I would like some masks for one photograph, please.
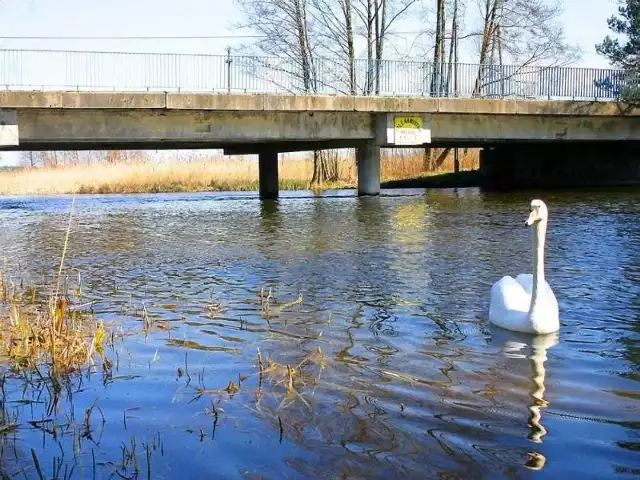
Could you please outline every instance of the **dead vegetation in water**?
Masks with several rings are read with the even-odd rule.
[[[62,274],[67,251],[75,198],[72,202],[56,281],[52,285],[38,287],[34,284],[25,286],[23,281],[16,283],[7,277],[4,269],[0,271],[0,358],[4,359],[15,369],[25,368],[32,369],[45,365],[50,367],[52,373],[60,372],[67,373],[80,370],[84,366],[91,362],[95,353],[102,354],[107,333],[103,324],[97,321],[94,316],[84,310],[85,305],[81,305],[82,297],[81,281],[71,293],[67,278],[62,285]]]
[[[299,294],[297,299],[277,305],[272,308],[272,304],[274,301],[273,290],[270,286],[266,294],[263,286],[259,293],[261,313],[262,317],[268,321],[278,316],[286,309],[292,306],[303,304],[303,298],[301,293]]]
[[[285,400],[291,400],[297,397],[306,403],[299,392],[302,388],[312,385],[317,385],[327,362],[326,356],[320,347],[316,347],[315,351],[306,357],[296,365],[292,366],[278,363],[270,355],[265,359],[258,348],[256,359],[257,370],[251,374],[239,375],[237,384],[232,378],[226,387],[221,389],[207,389],[201,386],[195,388],[196,395],[191,401],[195,400],[207,395],[217,395],[226,393],[231,396],[241,391],[254,393],[256,400],[264,394],[263,385],[268,383],[271,387],[271,391],[277,394],[285,392]],[[245,388],[242,384],[249,379],[257,377],[257,388]],[[317,368],[315,375],[306,370],[306,366],[313,366]],[[180,377],[188,370],[185,364],[185,369],[179,369]]]
[[[9,312],[0,316],[0,356],[5,357],[14,368],[33,368],[39,365],[50,364],[54,370],[67,372],[81,369],[85,365],[90,362],[94,353],[102,353],[106,334],[104,326],[99,322],[76,310],[71,310],[68,300],[63,296],[51,306],[35,303],[24,304],[14,297],[8,307]]]

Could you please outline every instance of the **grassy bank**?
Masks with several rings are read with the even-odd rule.
[[[0,195],[29,195],[81,193],[145,193],[219,191],[246,191],[258,189],[258,166],[257,157],[225,157],[221,156],[180,158],[157,162],[144,155],[139,155],[114,163],[98,162],[86,163],[82,162],[34,167],[23,167],[0,172]],[[437,150],[427,157],[422,149],[403,151],[382,151],[381,181],[386,182],[451,172],[453,168],[453,155],[451,151]],[[280,189],[285,190],[312,188],[313,161],[311,156],[294,158],[289,154],[282,154],[279,160]],[[348,188],[357,185],[357,171],[352,152],[341,157],[335,152],[328,155],[337,177],[320,188]],[[478,152],[470,150],[466,154],[461,150],[461,168],[467,171],[478,167]]]

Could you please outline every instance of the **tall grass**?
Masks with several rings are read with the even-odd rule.
[[[211,157],[185,158],[160,162],[151,160],[144,156],[137,156],[118,163],[103,163],[66,165],[51,167],[29,167],[0,171],[0,194],[11,195],[67,194],[74,193],[146,193],[212,191],[245,191],[258,189],[258,166],[257,157]],[[382,151],[381,180],[393,180],[453,171],[453,155],[451,151],[438,150],[428,159],[422,149],[398,151]],[[313,171],[312,156],[295,158],[292,154],[282,154],[279,159],[280,189],[309,189]],[[357,182],[357,170],[352,151],[344,155],[334,155],[333,160],[338,179],[327,188],[354,187]],[[466,170],[478,168],[478,151],[461,151],[461,169]]]

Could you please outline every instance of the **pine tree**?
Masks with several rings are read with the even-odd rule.
[[[624,69],[622,87],[619,92],[621,100],[634,105],[640,105],[640,0],[620,0],[621,4],[618,9],[618,16],[612,16],[606,20],[609,28],[613,33],[626,37],[622,42],[618,39],[612,39],[608,34],[602,43],[595,45],[597,53],[606,57],[612,65]]]
[[[616,34],[627,36],[627,41],[622,43],[617,39],[613,39],[608,35],[601,44],[596,45],[596,51],[600,54],[608,58],[611,63],[626,70],[631,69],[637,71],[640,66],[640,0],[621,0],[622,5],[620,5],[618,10],[619,16],[611,16],[607,21],[609,28]]]

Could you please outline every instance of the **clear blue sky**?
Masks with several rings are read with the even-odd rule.
[[[78,0],[0,0],[0,36],[42,36],[46,37],[77,36],[234,36],[246,33],[235,30],[233,25],[242,19],[231,0],[110,0],[106,1]],[[0,39],[0,48],[101,50],[112,51],[194,53],[224,54],[226,48],[248,40],[237,38],[222,38],[218,39],[140,40],[96,40]],[[594,44],[601,41],[609,32],[605,20],[616,11],[618,0],[564,0],[564,13],[563,18],[568,42],[580,44],[584,55],[578,65],[587,67],[608,68],[608,62],[595,53]],[[17,159],[16,154],[0,153],[0,164],[14,163]],[[406,45],[411,44],[416,37],[408,33],[396,41]],[[419,29],[417,23],[408,22],[399,27],[404,31],[414,31]],[[477,9],[475,0],[467,0],[468,9]],[[436,1],[423,0],[428,6]]]

